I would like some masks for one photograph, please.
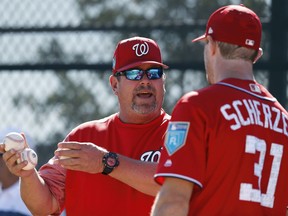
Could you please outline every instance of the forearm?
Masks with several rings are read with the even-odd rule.
[[[120,165],[116,168],[113,171],[110,175],[112,177],[134,188],[139,191],[152,196],[156,196],[157,193],[160,188],[160,186],[154,181],[153,177],[156,171],[157,165],[157,163],[147,162],[145,162],[133,159],[120,155],[119,156]]]
[[[165,181],[156,197],[156,198],[152,207],[152,212],[151,216],[173,216],[175,215],[180,216],[184,216],[188,215],[189,211],[189,204],[193,189],[193,183],[183,180],[176,178],[165,178]]]
[[[104,168],[102,161],[104,154],[108,152],[108,151],[94,144],[90,143],[64,142],[58,144],[58,148],[55,152],[55,157],[61,159],[55,159],[54,163],[58,164],[66,169],[75,170],[91,173],[101,173]],[[109,175],[114,178],[134,188],[139,191],[155,197],[160,187],[154,180],[153,177],[156,171],[157,163],[147,162],[129,158],[118,154],[120,165],[113,170]]]
[[[173,216],[175,215],[180,216],[184,216],[188,215],[189,207],[188,203],[183,200],[179,200],[173,198],[175,197],[166,197],[165,199],[161,198],[161,200],[156,202],[157,203],[152,206],[152,212],[151,216]],[[157,201],[158,199],[158,195],[156,199]]]
[[[49,215],[57,211],[58,209],[58,205],[56,200],[51,193],[48,187],[45,183],[44,181],[38,174],[35,169],[35,172],[29,176],[20,178],[20,186],[21,196],[26,205],[33,215]]]

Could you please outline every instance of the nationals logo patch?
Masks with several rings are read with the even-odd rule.
[[[187,136],[189,128],[190,123],[188,122],[170,122],[168,126],[168,128],[165,140],[165,146],[169,155],[171,155],[173,154],[183,146],[185,145],[185,143]]]

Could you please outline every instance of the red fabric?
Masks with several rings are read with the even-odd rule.
[[[228,79],[219,84],[213,85],[199,91],[186,94],[177,104],[173,112],[169,125],[177,124],[176,122],[190,123],[186,142],[169,155],[167,150],[172,142],[165,140],[165,147],[162,152],[155,180],[162,184],[167,176],[180,178],[195,183],[190,204],[190,215],[285,215],[288,199],[288,186],[287,182],[288,176],[287,168],[288,160],[288,113],[263,87],[255,82],[242,80]],[[252,199],[249,190],[239,190],[244,188],[244,182],[263,195],[260,200],[242,200],[246,196]],[[266,193],[274,195],[275,200],[267,200],[273,206],[267,207],[263,197]],[[166,137],[171,134],[168,129]],[[245,107],[247,102],[249,108]]]
[[[150,210],[153,203],[154,197],[146,195],[116,180],[111,177],[100,174],[90,174],[82,172],[67,170],[66,179],[66,195],[65,207],[68,216],[91,215],[142,215],[149,215]],[[132,158],[144,161],[150,161],[157,162],[159,158],[163,135],[167,127],[170,116],[162,112],[161,116],[149,123],[143,125],[129,124],[125,124],[121,122],[116,114],[99,121],[92,121],[81,125],[74,130],[68,135],[67,140],[71,141],[86,142],[92,142],[109,150]]]
[[[262,30],[262,26],[259,17],[251,10],[243,5],[229,5],[220,8],[213,13],[209,18],[206,28],[205,34],[193,40],[193,42],[205,39],[209,34],[214,40],[218,41],[234,44],[256,50],[258,50],[260,46]]]
[[[140,37],[135,37],[123,40],[118,43],[114,53],[113,60],[113,74],[129,69],[137,67],[143,64],[152,64],[160,66],[166,69],[169,67],[167,65],[163,64],[160,49],[157,43],[153,40],[148,38]]]

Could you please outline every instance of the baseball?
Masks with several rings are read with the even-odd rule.
[[[4,139],[3,142],[5,145],[5,151],[9,151],[11,149],[15,149],[17,151],[23,150],[25,147],[25,142],[24,137],[19,133],[15,132],[11,132],[7,134]]]
[[[29,148],[25,148],[22,152],[21,150],[20,156],[21,155],[19,159],[18,158],[17,163],[19,163],[26,160],[28,161],[28,164],[22,169],[25,170],[30,170],[34,168],[37,164],[38,160],[38,157],[35,151]]]

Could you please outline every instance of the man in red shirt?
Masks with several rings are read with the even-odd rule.
[[[194,41],[205,41],[204,57],[206,72],[208,81],[211,85],[200,90],[188,93],[179,100],[174,108],[168,128],[155,179],[162,186],[155,200],[152,210],[152,216],[185,215],[217,215],[250,216],[261,215],[285,215],[288,202],[288,113],[267,90],[254,79],[253,72],[253,65],[263,53],[260,45],[262,28],[259,18],[254,12],[243,5],[229,5],[216,10],[209,18],[204,35]]]
[[[70,132],[62,143],[59,143],[54,157],[37,172],[36,170],[25,171],[21,169],[25,166],[26,162],[16,165],[17,154],[13,150],[6,152],[3,156],[10,171],[21,177],[21,191],[22,197],[32,213],[36,215],[58,215],[65,208],[67,215],[100,215],[148,215],[159,187],[154,181],[153,178],[159,158],[162,140],[168,124],[170,117],[162,108],[165,91],[165,75],[163,71],[167,66],[163,64],[159,47],[156,42],[150,39],[141,37],[134,37],[119,42],[114,53],[113,64],[113,73],[110,77],[111,87],[119,102],[119,112],[100,120],[95,120],[81,124]]]

